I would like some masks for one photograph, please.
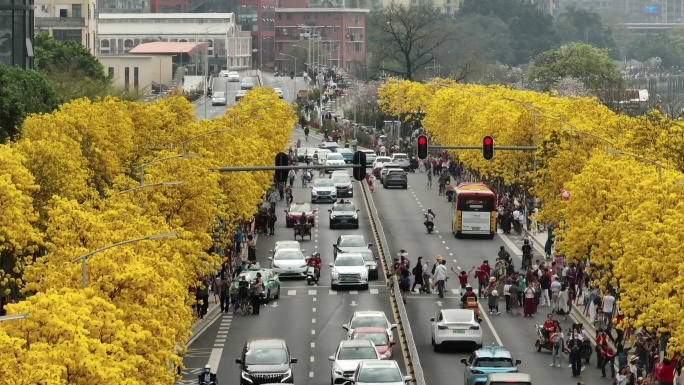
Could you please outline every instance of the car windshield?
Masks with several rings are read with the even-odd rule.
[[[371,347],[348,347],[340,349],[338,356],[338,360],[352,360],[373,359],[377,359],[377,353],[375,349]]]
[[[369,251],[360,252],[360,253],[365,261],[374,261],[375,259],[373,255],[372,251],[368,250]]]
[[[387,324],[384,317],[374,316],[364,316],[360,317],[355,317],[351,324],[351,328],[354,329],[362,327],[374,327],[387,328]]]
[[[247,77],[248,78],[243,78],[243,83],[252,83],[254,82],[253,78]]]
[[[305,259],[301,251],[299,250],[278,250],[275,255],[273,259],[280,260],[301,260]]]
[[[388,345],[388,341],[386,333],[359,333],[355,335],[354,339],[359,340],[369,340],[373,342],[377,346],[384,346]]]
[[[329,160],[343,160],[342,154],[332,153],[327,156],[328,161]]]
[[[351,181],[349,176],[347,175],[334,175],[332,179],[334,183],[347,183]]]
[[[328,179],[319,179],[314,182],[314,187],[332,187],[334,186],[334,182],[332,180]]]
[[[335,262],[336,267],[337,266],[365,266],[365,264],[362,258],[356,257],[344,257],[338,256],[338,257]]]
[[[399,160],[407,159],[407,155],[403,154],[396,154],[394,157],[394,159],[401,159]]]
[[[492,367],[497,368],[514,367],[512,360],[509,358],[495,358],[490,357],[486,358],[481,358],[476,360],[474,367]]]
[[[308,212],[312,211],[310,204],[307,203],[303,204],[292,205],[289,210],[292,212],[296,212],[300,213],[304,212]]]
[[[242,281],[244,276],[246,278],[245,280],[249,282],[253,281],[256,277],[257,271],[248,271],[250,272],[245,272],[240,274],[240,276],[239,280],[237,280],[234,282]],[[263,273],[262,276],[264,275]]]
[[[333,211],[355,211],[355,208],[353,204],[338,204],[334,206]]]
[[[215,92],[214,95],[215,98],[221,98],[225,97],[225,93],[223,92]]]
[[[285,349],[277,348],[266,348],[264,349],[255,349],[248,351],[245,355],[245,359],[244,361],[245,365],[268,365],[287,364],[289,363],[287,351]]]
[[[364,367],[360,372],[358,376],[358,382],[365,383],[380,383],[403,382],[403,379],[400,372],[395,368],[391,368],[385,367],[381,368],[373,367]]]
[[[365,247],[367,246],[363,237],[344,237],[346,238],[342,238],[339,244],[340,247]]]

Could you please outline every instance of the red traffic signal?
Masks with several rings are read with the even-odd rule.
[[[419,159],[423,160],[427,158],[428,156],[428,139],[426,135],[419,135],[417,138],[417,154]]]
[[[486,160],[492,160],[494,157],[494,141],[492,136],[485,136],[483,139],[482,150],[483,154],[483,158]]]

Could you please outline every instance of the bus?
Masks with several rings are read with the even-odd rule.
[[[452,202],[453,208],[453,214],[452,229],[453,233],[457,238],[467,235],[486,235],[493,238],[497,232],[497,223],[496,196],[484,183],[479,183],[465,182],[458,185],[455,192],[456,199]]]

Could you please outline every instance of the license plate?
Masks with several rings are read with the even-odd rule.
[[[352,282],[355,280],[352,278],[348,278],[346,277],[341,280],[344,282]]]
[[[342,221],[341,219],[341,224],[346,224],[349,222],[345,219],[343,219]]]
[[[296,271],[289,270],[285,272],[287,273],[285,274],[294,274],[295,272]]]
[[[479,231],[480,229],[480,227],[472,227],[472,230],[476,230]]]
[[[465,330],[458,329],[454,329],[456,330],[453,330],[453,334],[465,334]]]

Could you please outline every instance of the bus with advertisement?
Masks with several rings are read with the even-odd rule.
[[[484,235],[493,238],[497,232],[497,224],[496,195],[483,183],[464,182],[457,186],[455,194],[456,198],[452,203],[453,214],[452,231],[457,238],[470,235]]]

